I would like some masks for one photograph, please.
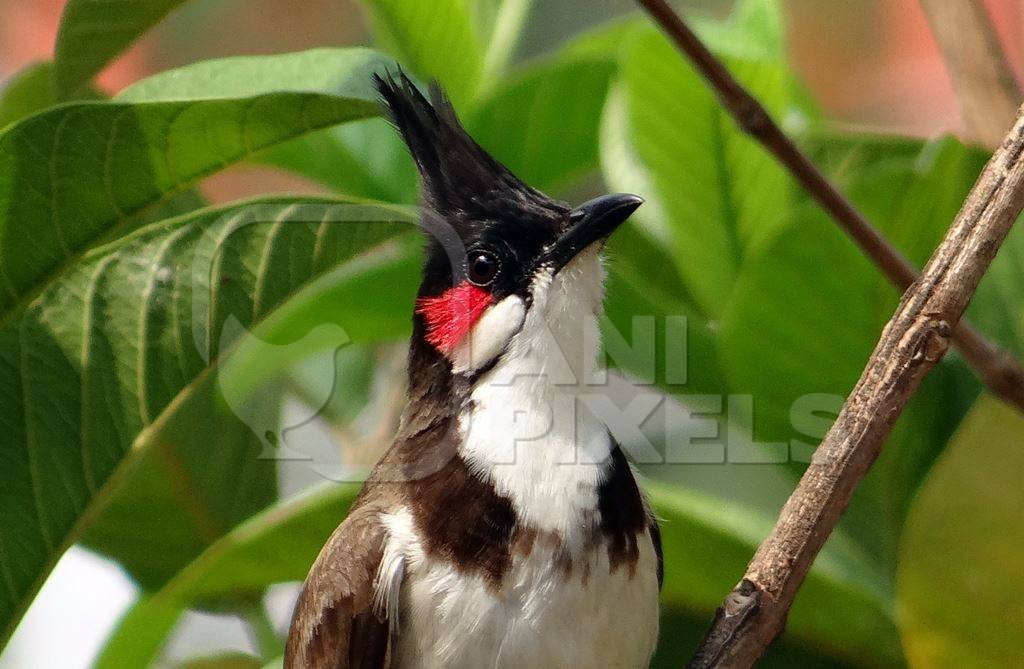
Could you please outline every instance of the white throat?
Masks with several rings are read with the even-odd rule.
[[[586,407],[586,394],[597,390],[591,383],[600,343],[598,316],[602,308],[604,269],[596,246],[583,252],[556,275],[544,271],[536,276],[531,287],[533,302],[494,367],[478,380],[466,409],[460,417],[462,453],[470,467],[491,480],[497,492],[511,498],[521,519],[536,528],[558,532],[571,549],[585,541],[584,526],[597,507],[597,490],[611,446],[606,427]]]

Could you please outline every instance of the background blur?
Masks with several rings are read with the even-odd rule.
[[[785,1],[791,62],[832,124],[929,137],[943,132],[965,132],[943,62],[918,3],[910,0],[789,0]],[[150,74],[203,59],[229,55],[278,53],[315,47],[366,43],[367,26],[360,8],[344,0],[203,0],[187,4],[150,32],[98,78],[103,89],[113,92]],[[72,549],[60,563],[0,660],[1,668],[86,667],[120,613],[131,603],[137,591],[118,567],[84,550]],[[59,0],[0,0],[0,80],[31,62],[50,59],[63,2]],[[634,8],[627,0],[537,0],[519,58],[543,53],[578,31]],[[202,183],[203,191],[214,203],[273,190],[317,192],[317,185],[267,169],[247,166],[232,168]],[[192,614],[172,646],[192,654],[205,648],[252,648],[243,626],[232,618]],[[1015,73],[1021,73],[1024,4],[1015,0],[985,0]],[[727,14],[731,1],[708,0],[679,4],[715,16]],[[271,604],[278,627],[284,627],[291,594],[282,590],[279,607]],[[329,444],[332,435],[314,425],[308,439]]]
[[[942,59],[919,4],[906,0],[785,0],[790,60],[826,115],[836,123],[926,137],[945,132],[961,133],[964,128]],[[186,4],[151,31],[99,77],[100,86],[113,92],[150,74],[204,59],[233,55],[273,54],[315,47],[360,44],[368,40],[367,26],[359,6],[348,0],[305,0],[300,11],[288,0],[206,0]],[[64,0],[0,0],[0,80],[32,61],[50,59]],[[538,0],[519,55],[524,58],[543,53],[578,31],[634,9],[628,0]],[[984,0],[1013,69],[1020,75],[1024,54],[1021,40],[1024,4],[1016,0]],[[219,175],[204,189],[216,202],[242,194],[265,192],[281,182],[266,173],[243,167],[244,174]],[[730,0],[695,0],[677,5],[718,16],[728,14]]]

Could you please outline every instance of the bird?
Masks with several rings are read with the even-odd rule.
[[[415,304],[408,356],[408,397],[394,441],[371,472],[348,513],[314,561],[295,606],[284,658],[285,669],[648,667],[657,642],[663,566],[659,525],[619,444],[585,400],[595,388],[586,382],[599,352],[605,273],[602,252],[606,240],[644,201],[633,194],[604,195],[573,208],[530,187],[478,145],[461,124],[449,98],[435,81],[424,94],[403,71],[373,75],[385,112],[402,137],[420,174],[420,226],[426,238],[422,278]]]

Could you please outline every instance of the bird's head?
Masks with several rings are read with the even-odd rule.
[[[427,253],[414,321],[414,340],[446,359],[453,373],[473,378],[493,366],[526,327],[571,330],[580,313],[598,314],[603,298],[603,274],[598,253],[604,241],[643,201],[635,195],[608,195],[574,208],[554,200],[525,184],[475,142],[462,127],[449,101],[437,85],[431,85],[429,101],[404,74],[377,76],[376,85],[417,166],[422,183],[422,225],[428,236]]]

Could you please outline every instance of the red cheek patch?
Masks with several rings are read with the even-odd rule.
[[[426,325],[426,340],[441,352],[447,354],[454,350],[455,346],[469,333],[475,323],[493,301],[491,294],[486,290],[467,282],[463,282],[438,296],[418,298],[416,305],[416,312],[424,317]]]

